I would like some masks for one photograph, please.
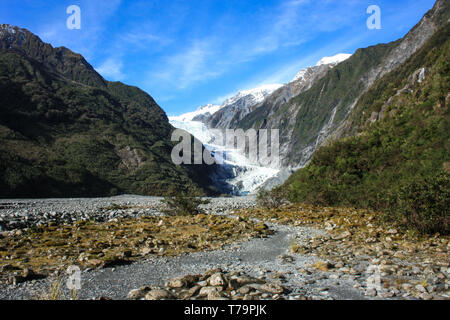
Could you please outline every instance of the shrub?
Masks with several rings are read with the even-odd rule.
[[[191,192],[183,192],[179,193],[173,194],[164,197],[163,202],[168,207],[163,211],[167,214],[173,216],[184,216],[195,215],[204,213],[200,206],[201,205],[210,203],[210,200],[206,200],[199,196],[199,194]]]
[[[385,215],[388,220],[395,220],[406,227],[415,229],[421,233],[433,233],[450,234],[450,215],[449,211],[450,205],[450,174],[445,172],[440,172],[439,174],[415,180],[399,188],[398,192],[394,192],[387,196],[388,202]]]
[[[262,188],[261,187],[258,191],[257,195],[256,200],[258,206],[270,209],[273,208],[277,208],[287,203],[287,197],[285,192],[281,189],[277,188],[269,191]]]
[[[315,205],[328,206],[347,206],[370,209],[383,212],[380,216],[405,228],[421,233],[434,233],[449,234],[449,168],[450,146],[448,136],[450,124],[450,109],[441,101],[449,91],[448,82],[442,80],[449,78],[448,57],[450,42],[447,35],[450,25],[447,26],[430,39],[428,43],[407,61],[392,72],[377,80],[367,92],[362,96],[349,117],[343,139],[330,142],[317,150],[308,165],[294,173],[286,182],[283,187],[289,191],[289,199],[294,202],[303,202]],[[408,81],[411,74],[423,67],[427,68],[429,72],[421,83]],[[372,123],[368,120],[373,112],[379,112],[385,106],[384,118]],[[406,86],[409,90],[396,91]]]

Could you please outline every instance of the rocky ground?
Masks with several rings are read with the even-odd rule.
[[[58,224],[71,223],[78,221],[93,221],[102,222],[117,218],[152,216],[162,216],[161,209],[163,206],[159,197],[149,197],[129,195],[123,195],[109,198],[85,198],[63,199],[36,199],[30,200],[18,199],[8,200],[0,199],[0,232],[8,230],[21,229],[29,227],[45,225],[50,222]],[[209,212],[223,213],[227,210],[254,207],[254,202],[252,197],[237,197],[233,198],[216,198],[212,204],[203,206]]]
[[[11,257],[11,249],[20,249],[18,243],[0,249],[1,275],[19,272],[16,281],[0,284],[0,299],[70,298],[71,294],[64,284],[68,276],[64,274],[68,262],[82,266],[81,289],[76,292],[76,298],[83,299],[109,298],[116,299],[292,299],[449,299],[449,280],[448,238],[440,237],[414,240],[393,229],[384,229],[376,224],[370,216],[358,211],[344,217],[338,208],[330,214],[330,208],[319,209],[291,207],[275,210],[262,210],[254,208],[254,197],[216,198],[204,208],[207,212],[228,217],[197,217],[198,229],[203,226],[220,233],[223,238],[203,230],[205,235],[201,247],[189,242],[192,238],[179,233],[177,238],[150,245],[144,241],[127,253],[128,240],[136,236],[121,234],[113,242],[119,249],[118,255],[128,263],[106,264],[101,251],[78,255],[66,248],[67,263],[63,263],[45,278],[33,277],[40,273],[29,269],[13,271],[17,257]],[[160,199],[150,197],[123,196],[99,199],[2,200],[0,213],[4,229],[0,241],[30,239],[31,243],[47,238],[56,239],[58,230],[65,229],[81,244],[85,239],[76,232],[110,231],[124,222],[133,230],[135,221],[145,222],[153,240],[162,234],[166,236],[187,222],[162,217]],[[72,220],[85,220],[83,228],[68,230],[73,224]],[[32,238],[37,224],[42,225],[44,235]],[[17,229],[13,226],[25,226],[32,229]],[[94,260],[96,264],[89,266],[88,260]],[[56,251],[50,253],[58,257],[62,256]],[[36,250],[49,244],[43,242]],[[213,242],[215,237],[220,240],[221,244]],[[261,221],[269,227],[262,227]],[[21,263],[31,263],[25,259]],[[174,247],[184,248],[177,251]]]

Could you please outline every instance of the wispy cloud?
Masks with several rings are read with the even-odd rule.
[[[146,32],[138,31],[133,30],[123,34],[119,35],[117,39],[121,46],[123,47],[123,44],[131,44],[136,47],[140,48],[145,47],[151,44],[157,43],[161,45],[165,45],[169,44],[173,41],[167,38]]]
[[[275,8],[259,12],[254,18],[255,26],[249,25],[247,32],[233,32],[233,21],[227,21],[229,27],[224,27],[224,24],[212,25],[210,34],[214,34],[214,37],[198,38],[191,40],[189,44],[166,58],[164,64],[156,67],[152,66],[152,70],[148,74],[148,87],[160,86],[165,83],[175,89],[182,90],[192,87],[223,75],[240,65],[271,54],[282,48],[297,47],[314,38],[316,34],[324,30],[328,32],[341,28],[347,18],[352,14],[361,14],[349,8],[354,8],[354,1],[349,1],[337,12],[329,9],[334,4],[329,1],[320,2],[308,0],[294,0],[281,3]],[[298,63],[287,67],[273,76],[273,80],[286,79],[286,75],[296,71]],[[329,11],[326,21],[322,21]]]
[[[294,76],[302,69],[310,66],[314,66],[319,60],[325,56],[331,56],[340,53],[354,53],[348,51],[348,48],[352,47],[364,40],[367,35],[360,35],[352,37],[343,37],[336,40],[309,54],[293,60],[289,60],[273,68],[269,68],[266,70],[262,70],[242,82],[236,83],[236,90],[227,94],[221,95],[214,99],[211,103],[220,104],[228,98],[236,94],[237,90],[244,90],[259,87],[266,84],[287,83],[292,80]]]
[[[159,85],[163,81],[177,89],[182,90],[198,84],[218,77],[240,64],[251,61],[260,56],[266,55],[277,50],[281,46],[298,46],[307,39],[300,34],[296,34],[292,31],[297,28],[299,13],[298,7],[309,1],[291,1],[281,6],[276,15],[265,13],[258,20],[265,28],[254,30],[249,34],[238,37],[227,37],[226,33],[230,31],[221,24],[217,24],[216,29],[212,26],[211,34],[218,34],[214,37],[198,38],[190,41],[189,45],[178,52],[166,57],[164,64],[151,70],[148,74],[148,82],[149,86]]]
[[[216,41],[211,39],[206,39],[204,40],[193,40],[191,44],[185,50],[170,56],[166,57],[163,66],[149,72],[148,77],[151,84],[157,83],[161,81],[171,84],[174,88],[185,89],[193,84],[219,76],[223,73],[223,69],[214,66],[214,60],[217,54],[215,45]]]
[[[104,77],[110,80],[118,81],[122,80],[126,77],[125,76],[122,71],[123,67],[123,62],[120,60],[116,58],[108,58],[107,60],[103,62],[100,66],[96,68],[96,71],[102,75]]]

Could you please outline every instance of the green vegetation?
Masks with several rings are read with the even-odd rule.
[[[286,193],[282,190],[280,189],[276,189],[269,191],[262,188],[261,187],[258,191],[256,198],[256,202],[259,207],[268,208],[268,209],[277,208],[281,206],[286,203],[286,199],[287,197]]]
[[[200,205],[210,203],[210,200],[204,199],[194,192],[178,192],[172,195],[165,196],[163,200],[167,207],[164,212],[171,216],[188,216],[202,214],[205,212],[200,208]]]
[[[287,190],[292,201],[324,205],[345,205],[376,209],[384,212],[384,218],[409,228],[414,228],[421,232],[439,232],[443,234],[450,233],[449,221],[450,195],[449,179],[450,119],[448,104],[448,95],[450,87],[450,25],[448,24],[429,40],[427,44],[397,69],[377,81],[374,85],[360,100],[351,117],[353,126],[359,130],[358,135],[336,141],[316,152],[308,166],[296,172],[281,188]],[[415,71],[425,67],[425,78],[419,82]],[[379,120],[373,123],[368,119],[375,114]]]
[[[173,130],[164,112],[149,95],[137,88],[128,86],[118,82],[108,82],[101,78],[83,58],[67,49],[55,49],[41,43],[39,39],[30,34],[25,34],[30,40],[30,48],[0,49],[0,197],[57,197],[104,196],[126,193],[149,195],[161,195],[172,189],[181,190],[193,189],[203,193],[212,194],[217,193],[208,176],[215,169],[211,166],[201,165],[174,166],[170,156],[174,143],[169,140]],[[44,60],[38,53],[41,44],[46,47]]]
[[[290,143],[289,155],[290,163],[297,165],[302,155],[302,150],[315,143],[322,128],[327,124],[335,109],[334,123],[338,124],[344,120],[352,105],[366,87],[365,77],[368,70],[379,65],[388,54],[398,45],[398,41],[386,44],[382,44],[358,50],[348,59],[327,72],[325,76],[319,80],[308,90],[303,92],[278,108],[274,111],[271,104],[264,104],[243,118],[237,126],[245,129],[259,127],[265,123],[265,119],[275,118],[280,120],[275,128],[280,130],[281,143]],[[298,110],[295,121],[292,123],[292,109]],[[289,137],[290,141],[283,140]]]
[[[387,204],[385,210],[388,214],[387,216],[393,218],[408,227],[417,229],[422,233],[448,232],[450,229],[450,217],[449,213],[450,203],[450,175],[447,173],[441,173],[435,176],[419,177],[417,180],[405,185],[400,186],[398,192],[387,195]]]

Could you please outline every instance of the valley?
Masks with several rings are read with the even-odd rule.
[[[8,253],[1,270],[0,299],[67,299],[73,295],[65,285],[67,279],[66,268],[73,263],[82,267],[81,278],[81,289],[76,292],[76,299],[185,299],[190,289],[192,299],[278,299],[285,300],[400,299],[449,299],[448,280],[449,275],[448,254],[450,242],[448,237],[417,237],[378,223],[373,212],[344,208],[329,208],[306,206],[290,206],[269,210],[257,209],[254,197],[212,198],[210,204],[203,206],[208,216],[199,216],[185,220],[193,226],[183,232],[178,224],[183,224],[182,218],[165,217],[161,210],[163,206],[159,198],[128,196],[119,197],[91,199],[14,200],[2,201],[0,214],[3,220],[18,207],[21,212],[53,210],[53,214],[40,223],[43,231],[10,231],[1,233],[0,248],[10,239],[14,239],[17,253]],[[117,232],[118,237],[113,237],[114,247],[108,246],[103,256],[81,244],[74,258],[63,242],[70,241],[70,237],[55,238],[50,232],[61,232],[54,227],[64,222],[57,219],[62,215],[76,216],[77,208],[90,207],[108,219],[97,224],[89,221],[95,217],[91,214],[71,232],[73,237],[84,232],[83,242],[102,241],[106,237],[88,236],[90,228],[99,235],[103,224],[111,235]],[[21,242],[27,243],[27,237],[33,237],[33,232],[40,232],[55,243],[31,241],[34,250],[53,251],[50,261],[35,260],[28,244],[26,250],[21,250]],[[144,250],[132,243],[149,237],[155,245],[144,245]],[[221,284],[205,284],[212,275],[227,280]],[[198,238],[182,234],[197,224]],[[198,294],[202,287],[212,289],[213,293]],[[28,278],[21,278],[21,267],[28,271]],[[241,282],[230,289],[231,278]],[[188,281],[195,278],[199,284],[194,292],[195,283]],[[129,228],[133,223],[144,228],[143,234],[137,226]],[[124,234],[127,242],[118,242]],[[257,219],[255,228],[251,226],[253,219]],[[256,227],[261,223],[265,223],[265,228]],[[62,224],[66,230],[71,224]],[[160,237],[168,232],[169,237]],[[25,214],[18,214],[24,220]],[[13,284],[7,279],[15,279]]]
[[[121,76],[122,65],[94,67],[81,55],[65,47],[54,47],[23,27],[0,23],[0,300],[130,299],[135,300],[444,300],[450,299],[450,13],[449,1],[438,0],[402,38],[345,52],[338,50],[301,69],[289,66],[291,80],[284,83],[274,76],[255,88],[245,87],[220,99],[211,99],[193,111],[168,116],[163,106],[173,98],[157,100],[140,88],[104,78],[100,71]],[[158,81],[170,83],[170,93],[195,91],[194,84],[208,88],[221,73],[216,68],[225,66],[215,62],[209,71],[203,64],[214,50],[204,43],[195,43],[193,50],[163,59],[162,67],[141,76],[151,78],[146,84],[162,98]],[[264,165],[248,155],[256,150],[263,154],[261,144],[251,146],[249,135],[243,139],[243,146],[234,149],[218,137],[227,130],[254,132],[254,142],[270,130],[277,131],[263,145],[276,160]],[[226,155],[224,163],[198,163],[190,152],[186,162],[177,163],[171,156],[178,143],[172,137],[180,129],[188,133],[189,143],[204,155]],[[148,35],[138,42],[136,34],[122,41],[133,41],[132,51],[163,40]],[[80,287],[72,288],[70,269],[74,270]],[[180,82],[169,81],[175,65]],[[249,57],[240,51],[235,60],[244,61]],[[267,60],[263,67],[275,68]]]

